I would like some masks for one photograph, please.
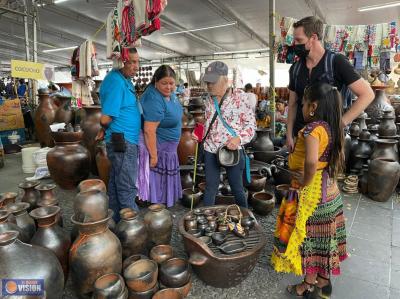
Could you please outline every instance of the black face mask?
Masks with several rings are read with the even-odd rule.
[[[296,44],[298,45],[294,45],[294,52],[297,56],[301,58],[305,58],[309,55],[310,51],[305,48],[305,44]]]

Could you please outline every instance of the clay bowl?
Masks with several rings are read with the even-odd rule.
[[[136,292],[143,292],[149,290],[153,288],[157,282],[158,272],[158,266],[156,262],[152,260],[145,259],[141,259],[133,263],[127,267],[124,271],[124,276],[127,286],[132,290]]]
[[[170,259],[174,256],[173,249],[170,245],[158,245],[154,247],[153,247],[150,252],[150,258],[158,264],[160,265],[162,263]]]
[[[280,184],[282,185],[277,185],[275,191],[276,200],[279,202],[281,202],[284,197],[288,197],[287,196],[290,186],[289,184]]]
[[[95,281],[94,288],[93,299],[107,298],[117,298],[124,293],[125,289],[125,283],[123,279],[119,274],[115,273],[110,273],[104,275],[100,277]]]
[[[182,298],[186,298],[188,295],[192,287],[192,279],[190,278],[188,283],[187,283],[183,286],[179,288],[170,288],[170,289],[178,291],[184,297]],[[162,285],[161,286],[163,289],[168,288]]]
[[[221,245],[225,242],[226,238],[227,238],[225,233],[221,232],[215,232],[211,237],[213,242],[216,246],[220,246]]]
[[[123,260],[122,269],[125,270],[128,266],[137,261],[144,259],[148,259],[148,257],[144,255],[138,254],[134,255],[132,255]]]
[[[190,233],[189,234],[196,238],[198,238],[202,236],[202,231],[199,229],[192,229],[186,232]]]
[[[256,222],[255,219],[249,216],[246,216],[242,218],[241,223],[242,226],[247,228],[249,229],[253,228]]]
[[[212,242],[212,241],[211,237],[207,236],[201,236],[199,239],[207,245],[211,244]]]
[[[152,298],[153,299],[182,299],[184,298],[182,294],[178,291],[175,289],[174,289],[169,288],[158,291],[157,294],[156,292]]]
[[[154,294],[159,290],[159,286],[157,282],[154,287],[151,289],[147,291],[141,292],[136,292],[132,290],[129,290],[129,299],[152,299]]]
[[[252,175],[251,177],[251,181],[249,185],[247,187],[250,191],[257,192],[261,191],[264,189],[266,182],[267,178],[265,176],[257,175]]]
[[[260,161],[267,163],[271,163],[276,157],[276,156],[280,154],[282,149],[280,147],[274,146],[274,150],[272,151],[255,151],[253,152],[254,158],[255,160]]]
[[[105,184],[102,180],[98,179],[87,179],[78,184],[78,188],[79,192],[83,192],[93,190],[98,190],[105,193],[107,192]]]
[[[177,288],[184,286],[189,280],[191,276],[191,269],[189,264],[187,260],[180,258],[173,258],[161,264],[160,271],[160,282],[164,285],[168,287]]]
[[[181,201],[182,205],[186,207],[191,208],[191,207],[192,197],[193,199],[193,207],[197,206],[200,202],[202,194],[202,193],[199,188],[195,188],[193,193],[193,191],[192,188],[187,188],[182,191],[182,197]]]
[[[275,195],[269,192],[258,192],[254,194],[253,195],[252,205],[255,212],[260,215],[268,215],[273,209],[275,205]]]

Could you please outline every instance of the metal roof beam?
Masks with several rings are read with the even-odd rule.
[[[320,6],[317,2],[318,1],[312,0],[304,0],[306,4],[310,9],[312,12],[314,16],[316,16],[321,19],[322,22],[326,24],[327,22],[326,16],[325,15],[322,11],[322,10]]]

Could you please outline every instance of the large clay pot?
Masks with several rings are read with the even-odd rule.
[[[31,240],[31,244],[40,246],[46,248],[50,249],[56,256],[61,264],[64,274],[65,280],[67,279],[68,273],[68,252],[71,245],[71,241],[69,233],[63,230],[57,223],[58,216],[57,216],[60,212],[60,208],[57,206],[51,206],[45,207],[38,208],[30,212],[30,216],[36,220],[38,224],[38,229]]]
[[[371,119],[372,124],[373,123],[378,123],[378,121],[381,116],[383,111],[388,110],[393,110],[393,108],[389,103],[387,98],[385,94],[384,87],[373,87],[373,88],[375,92],[375,97],[373,101],[367,108],[365,111]]]
[[[154,204],[148,207],[149,211],[145,214],[144,219],[147,229],[149,235],[149,239],[150,247],[157,245],[165,244],[169,244],[171,239],[172,229],[173,224],[172,220],[172,216],[170,212],[165,208],[165,205],[161,204]]]
[[[56,144],[54,148],[47,153],[47,163],[51,177],[62,189],[73,189],[83,180],[89,176],[90,164],[90,155],[87,149],[80,144],[81,139],[82,141],[83,132],[51,132]]]
[[[18,187],[24,190],[24,193],[21,199],[21,202],[25,202],[30,204],[29,205],[28,209],[29,211],[37,207],[37,203],[40,197],[40,196],[39,192],[35,189],[40,183],[39,181],[26,181],[19,184]]]
[[[54,123],[57,106],[54,103],[52,98],[49,97],[49,89],[40,89],[38,94],[39,98],[39,105],[36,110],[34,117],[35,129],[36,135],[40,143],[41,147],[54,147],[54,141],[51,135],[50,125]]]
[[[264,215],[268,215],[272,211],[275,206],[275,197],[273,193],[267,192],[261,191],[263,192],[258,192],[253,194],[252,203],[254,210],[257,214]]]
[[[96,146],[98,141],[94,140],[101,128],[100,122],[101,112],[101,106],[86,106],[82,108],[85,110],[85,118],[81,122],[81,127],[84,132],[82,143],[87,148],[90,153],[91,163],[91,172],[96,175],[98,175],[98,171],[96,163]]]
[[[20,234],[18,234],[18,239],[25,243],[29,243],[30,239],[28,235],[19,227],[14,223],[9,220],[10,212],[4,209],[0,209],[0,233],[3,233],[9,231],[16,231]]]
[[[79,183],[78,187],[78,191],[80,192],[84,192],[94,190],[102,191],[100,192],[106,193],[107,189],[105,184],[102,180],[98,179],[88,179]]]
[[[132,255],[144,253],[147,243],[147,230],[143,220],[140,219],[138,214],[133,210],[129,208],[125,208],[120,211],[121,221],[117,224],[116,231],[116,236],[121,240],[123,258],[126,258]]]
[[[396,136],[397,130],[397,128],[394,119],[396,118],[390,115],[392,111],[388,110],[383,112],[384,114],[380,119],[380,123],[378,127],[378,133],[381,139],[382,138]]]
[[[34,221],[28,214],[27,210],[29,206],[29,204],[24,202],[21,202],[17,203],[11,204],[7,206],[7,210],[12,213],[15,217],[16,222],[17,226],[21,228],[25,233],[28,237],[30,241],[36,231],[36,226]]]
[[[59,299],[63,297],[64,277],[61,265],[54,254],[50,250],[38,246],[34,246],[26,244],[17,239],[18,233],[14,231],[10,231],[0,234],[0,277],[13,279],[22,278],[25,280],[36,280],[44,279],[44,284],[45,298],[52,299]],[[27,298],[25,297],[17,297],[20,298]]]
[[[383,202],[387,201],[392,195],[398,183],[400,176],[400,166],[398,162],[388,161],[377,159],[371,161],[369,165],[368,178],[368,195],[371,199],[376,201]]]
[[[108,228],[107,222],[112,216],[111,210],[107,217],[97,222],[85,223],[79,222],[74,219],[74,214],[70,220],[79,227],[79,235],[72,245],[69,254],[70,271],[72,280],[74,284],[77,293],[80,298],[90,298],[94,289],[94,284],[97,279],[103,275],[110,273],[120,273],[122,268],[122,248],[119,240]]]
[[[39,191],[40,195],[39,199],[37,202],[37,206],[41,207],[46,206],[53,206],[58,204],[58,201],[54,193],[54,189],[56,188],[56,184],[42,184],[35,187],[36,190]]]
[[[86,223],[92,222],[99,221],[107,217],[108,213],[108,209],[109,203],[108,196],[103,192],[99,190],[91,190],[78,193],[75,198],[73,206],[74,212],[74,219],[79,222]]]
[[[59,106],[55,114],[54,122],[59,123],[63,123],[67,124],[72,122],[73,116],[73,112],[71,106],[71,97],[56,96],[57,101],[59,102]]]
[[[389,161],[398,162],[399,160],[398,152],[397,147],[397,140],[393,139],[377,139],[375,142],[375,147],[374,151],[371,156],[371,160],[376,159],[384,160]]]
[[[194,156],[195,154],[196,143],[192,138],[192,133],[193,127],[182,127],[182,132],[179,144],[177,149],[179,160],[180,165],[184,165],[188,164],[190,156]]]
[[[252,142],[252,147],[255,152],[260,151],[274,151],[274,146],[270,136],[271,129],[262,129],[256,131],[257,135],[256,139]]]
[[[96,163],[100,179],[103,181],[106,186],[108,186],[110,169],[111,169],[111,163],[107,155],[106,145],[104,144],[98,144],[97,146]]]

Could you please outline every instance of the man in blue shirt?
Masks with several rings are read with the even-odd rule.
[[[129,50],[129,59],[124,62],[124,67],[120,70],[115,69],[109,72],[106,76],[100,87],[100,97],[102,109],[102,115],[100,121],[102,129],[96,139],[102,139],[105,137],[108,157],[111,163],[108,188],[109,204],[114,213],[113,219],[117,222],[120,220],[119,211],[124,208],[131,208],[138,210],[135,200],[137,194],[136,181],[137,177],[138,151],[139,136],[141,127],[141,113],[140,105],[136,97],[135,89],[131,79],[132,79],[139,69],[139,56],[136,49],[133,48]]]

